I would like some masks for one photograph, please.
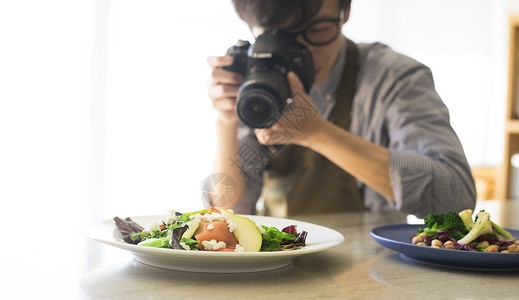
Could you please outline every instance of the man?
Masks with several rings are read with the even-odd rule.
[[[307,47],[312,54],[315,78],[310,93],[306,94],[298,77],[292,71],[287,76],[293,98],[276,124],[266,129],[249,129],[240,122],[235,110],[239,86],[243,81],[243,76],[220,68],[233,64],[230,56],[211,57],[207,60],[213,69],[209,83],[209,96],[218,115],[217,127],[218,143],[213,174],[224,174],[233,180],[237,189],[234,197],[213,197],[225,193],[224,189],[216,187],[210,205],[230,207],[240,213],[255,213],[258,199],[268,214],[278,216],[310,213],[368,209],[373,210],[393,208],[422,217],[431,212],[456,211],[474,207],[476,196],[474,182],[460,142],[450,125],[448,111],[435,90],[431,72],[427,67],[410,58],[394,52],[383,44],[356,44],[342,36],[341,28],[348,20],[350,12],[350,1],[340,0],[307,1],[289,0],[233,0],[234,5],[239,15],[249,26],[255,37],[268,30],[276,29],[296,35],[297,41]]]

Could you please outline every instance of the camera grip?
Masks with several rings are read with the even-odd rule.
[[[246,41],[239,40],[236,45],[232,46],[228,49],[226,55],[233,56],[233,61],[232,65],[228,66],[222,67],[222,69],[233,72],[238,73],[244,76],[246,72],[247,58],[247,53],[250,46],[250,42]]]

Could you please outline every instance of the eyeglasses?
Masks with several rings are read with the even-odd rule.
[[[299,31],[295,32],[290,32],[291,35],[297,36],[301,35],[306,42],[311,45],[316,46],[323,46],[328,44],[332,42],[336,39],[339,34],[341,30],[339,25],[341,21],[344,17],[344,11],[341,9],[340,13],[338,18],[327,18],[317,19],[308,24],[306,27]]]

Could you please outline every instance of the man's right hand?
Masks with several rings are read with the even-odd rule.
[[[238,117],[236,113],[236,100],[239,87],[243,81],[243,76],[237,73],[227,71],[221,68],[222,67],[231,65],[233,61],[233,57],[229,56],[212,56],[206,59],[212,70],[208,83],[208,95],[212,102],[213,107],[218,113],[218,119],[226,124],[236,125],[238,121]]]

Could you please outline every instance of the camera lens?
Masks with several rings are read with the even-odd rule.
[[[264,89],[254,88],[251,88],[242,90],[237,106],[237,114],[244,123],[253,128],[268,128],[275,124],[279,117],[280,106],[275,95]]]
[[[277,122],[286,103],[286,99],[290,97],[290,91],[286,77],[286,73],[280,71],[275,68],[265,68],[265,65],[257,68],[252,68],[249,72],[244,82],[240,88],[237,104],[237,113],[240,119],[247,125],[252,128],[269,128]]]

